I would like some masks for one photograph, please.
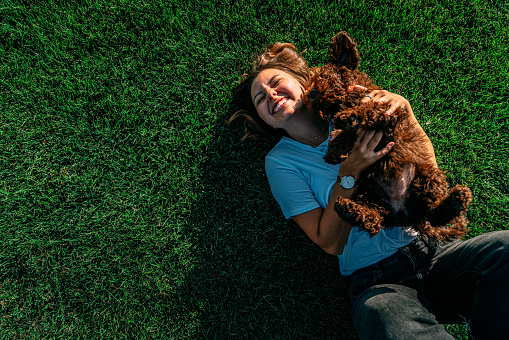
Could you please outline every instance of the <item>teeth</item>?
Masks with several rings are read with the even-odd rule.
[[[274,113],[277,113],[282,106],[287,102],[287,99],[285,98],[283,98],[274,109]]]

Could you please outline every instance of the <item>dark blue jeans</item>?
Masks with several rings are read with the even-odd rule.
[[[359,270],[350,275],[350,286],[349,290],[353,300],[352,316],[355,327],[361,339],[454,339],[443,327],[444,323],[466,323],[472,339],[507,339],[509,332],[509,231],[497,231],[484,234],[465,241],[458,241],[444,245],[438,245],[417,239],[390,257],[375,264]]]

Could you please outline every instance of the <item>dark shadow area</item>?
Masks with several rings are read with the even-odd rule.
[[[183,313],[197,313],[196,318],[199,323],[198,332],[192,338],[207,339],[355,339],[356,335],[350,320],[350,303],[344,278],[340,276],[337,258],[329,255],[313,244],[295,223],[285,221],[277,202],[273,199],[264,170],[264,157],[275,143],[267,141],[240,141],[240,125],[228,126],[220,120],[214,131],[217,138],[216,144],[207,146],[202,178],[204,189],[194,207],[188,223],[188,230],[200,230],[194,237],[194,256],[196,260],[184,283],[178,289]]]

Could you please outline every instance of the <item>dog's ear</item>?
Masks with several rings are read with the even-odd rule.
[[[329,61],[330,63],[339,67],[344,66],[351,70],[357,69],[359,64],[359,55],[356,43],[351,39],[347,33],[343,31],[335,35],[331,40],[329,47]]]

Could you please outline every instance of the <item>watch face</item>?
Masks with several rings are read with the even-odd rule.
[[[351,176],[343,176],[341,180],[341,185],[346,189],[350,189],[354,187],[355,185],[355,179]]]

